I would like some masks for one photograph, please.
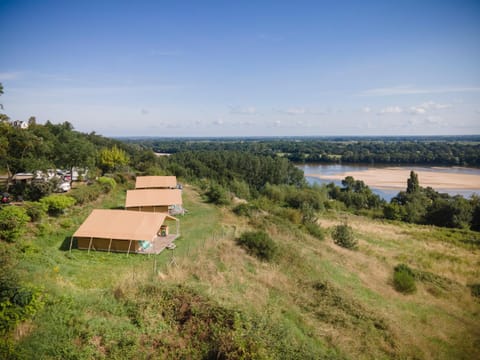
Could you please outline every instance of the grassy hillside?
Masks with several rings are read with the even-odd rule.
[[[125,191],[119,188],[95,204],[75,208],[67,215],[46,220],[40,226],[32,227],[30,238],[17,245],[21,254],[18,267],[26,281],[44,290],[44,307],[32,320],[17,326],[12,351],[19,358],[86,359],[177,358],[284,358],[379,359],[386,358],[449,359],[471,359],[480,357],[480,302],[472,296],[467,285],[478,282],[480,271],[480,249],[470,241],[476,233],[377,221],[340,213],[326,213],[319,221],[323,228],[330,228],[348,219],[359,241],[359,250],[353,251],[336,246],[328,234],[322,242],[281,217],[261,210],[248,217],[239,217],[226,208],[220,208],[203,202],[196,189],[186,186],[184,190],[184,205],[189,211],[181,220],[181,238],[176,241],[177,249],[154,256],[132,255],[68,250],[69,238],[93,207],[115,208],[123,204]],[[244,230],[265,229],[280,249],[272,262],[263,262],[249,255],[234,242]],[[393,268],[401,262],[415,270],[418,291],[405,296],[393,289]]]

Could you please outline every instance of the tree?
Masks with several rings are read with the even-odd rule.
[[[473,211],[471,223],[471,229],[475,231],[480,231],[480,201],[477,202],[473,202]]]
[[[25,225],[28,223],[30,219],[27,214],[25,209],[15,206],[6,206],[0,209],[0,238],[5,240],[9,242],[13,242],[17,240],[26,230]]]
[[[59,137],[60,141],[58,149],[57,165],[70,169],[71,181],[73,181],[73,173],[74,167],[93,167],[95,162],[96,150],[93,144],[84,137],[83,137],[78,133],[71,131],[67,131]]]
[[[417,193],[420,189],[420,188],[418,176],[413,170],[410,173],[410,177],[407,181],[407,191],[406,189],[407,194],[412,194]]]
[[[0,83],[0,95],[3,95],[4,92],[2,83]],[[3,109],[3,105],[1,103],[0,105],[0,109]]]
[[[469,201],[461,196],[453,196],[455,197],[441,198],[436,199],[427,209],[427,212],[425,216],[426,223],[441,226],[453,228],[469,228],[472,221],[472,217],[474,209]]]
[[[114,171],[118,169],[122,166],[128,165],[129,158],[126,152],[115,145],[111,148],[105,148],[100,151],[99,156],[99,163],[100,167],[104,173],[110,171]]]

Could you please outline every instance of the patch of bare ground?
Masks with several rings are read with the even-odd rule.
[[[14,332],[13,337],[15,341],[19,341],[23,338],[29,335],[35,328],[33,321],[29,320],[22,322],[17,325]]]

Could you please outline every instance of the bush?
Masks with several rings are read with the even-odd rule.
[[[320,240],[324,240],[325,236],[324,230],[321,227],[314,223],[306,223],[304,224],[305,228],[309,234]]]
[[[64,210],[74,205],[76,202],[75,198],[69,196],[56,194],[54,195],[50,195],[41,199],[40,202],[46,206],[49,214],[53,215],[57,215],[62,214]]]
[[[245,249],[248,253],[261,259],[269,261],[274,257],[277,251],[277,247],[275,243],[266,232],[262,231],[250,231],[242,234],[237,240],[237,244]]]
[[[245,199],[249,199],[251,195],[250,193],[250,189],[247,183],[243,181],[235,179],[230,185],[230,190],[239,198]]]
[[[16,263],[13,262],[13,254],[4,248],[0,250],[0,357],[5,358],[10,358],[1,353],[3,342],[8,338],[7,334],[13,330],[18,323],[32,316],[39,308],[42,304],[40,300],[40,291],[26,287],[21,284],[16,268]],[[24,209],[16,208],[22,210]]]
[[[25,226],[29,221],[30,219],[25,209],[15,206],[4,206],[0,211],[0,238],[5,240],[9,242],[13,242],[17,240],[25,231]]]
[[[97,181],[101,186],[104,192],[107,193],[108,193],[114,189],[116,185],[116,181],[112,178],[106,177],[99,177]]]
[[[211,184],[205,194],[208,202],[213,203],[219,205],[225,205],[230,203],[230,201],[229,196],[226,190],[221,186],[217,184]]]
[[[81,186],[77,188],[75,188],[70,192],[70,196],[74,198],[75,199],[77,204],[84,204],[88,202],[96,200],[100,195],[102,193],[102,189],[100,185],[99,184],[95,184],[93,185],[85,186]]]
[[[33,201],[37,201],[43,197],[51,194],[56,188],[58,184],[58,179],[55,178],[47,181],[43,180],[36,180],[27,185],[25,193],[25,197]]]
[[[234,207],[232,210],[236,215],[240,216],[251,217],[253,212],[258,209],[253,205],[245,203],[241,203]]]
[[[278,208],[273,210],[274,214],[281,218],[285,220],[287,220],[294,224],[301,224],[302,222],[302,215],[299,210],[290,208],[285,208],[281,207],[283,208]]]
[[[335,244],[343,247],[349,249],[354,249],[358,247],[358,243],[354,236],[353,229],[349,225],[345,224],[341,224],[334,227],[332,234],[332,237]]]
[[[398,264],[394,269],[394,273],[393,278],[394,288],[399,292],[406,294],[414,293],[416,291],[415,278],[414,272],[411,268],[404,264]]]
[[[304,203],[303,203],[301,207],[302,219],[302,223],[306,224],[309,223],[315,224],[317,222],[318,218],[315,210],[310,203],[306,202]]]
[[[471,290],[471,295],[474,297],[480,298],[480,283],[476,283],[474,284],[470,284],[469,286]]]
[[[28,216],[29,216],[31,221],[35,222],[39,221],[45,216],[47,209],[45,205],[45,204],[38,202],[24,202],[24,207]]]

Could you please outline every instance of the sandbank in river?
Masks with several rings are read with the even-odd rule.
[[[349,171],[337,174],[319,174],[309,173],[308,176],[318,178],[325,180],[343,180],[346,176],[351,176],[358,180],[362,180],[370,187],[389,190],[405,190],[407,182],[411,171],[407,168],[398,168],[392,167],[390,168],[373,168],[362,171]],[[449,190],[456,189],[461,190],[480,189],[480,175],[476,174],[469,174],[441,171],[435,171],[435,168],[423,170],[414,169],[418,176],[421,187],[431,187],[438,191],[443,190]]]

